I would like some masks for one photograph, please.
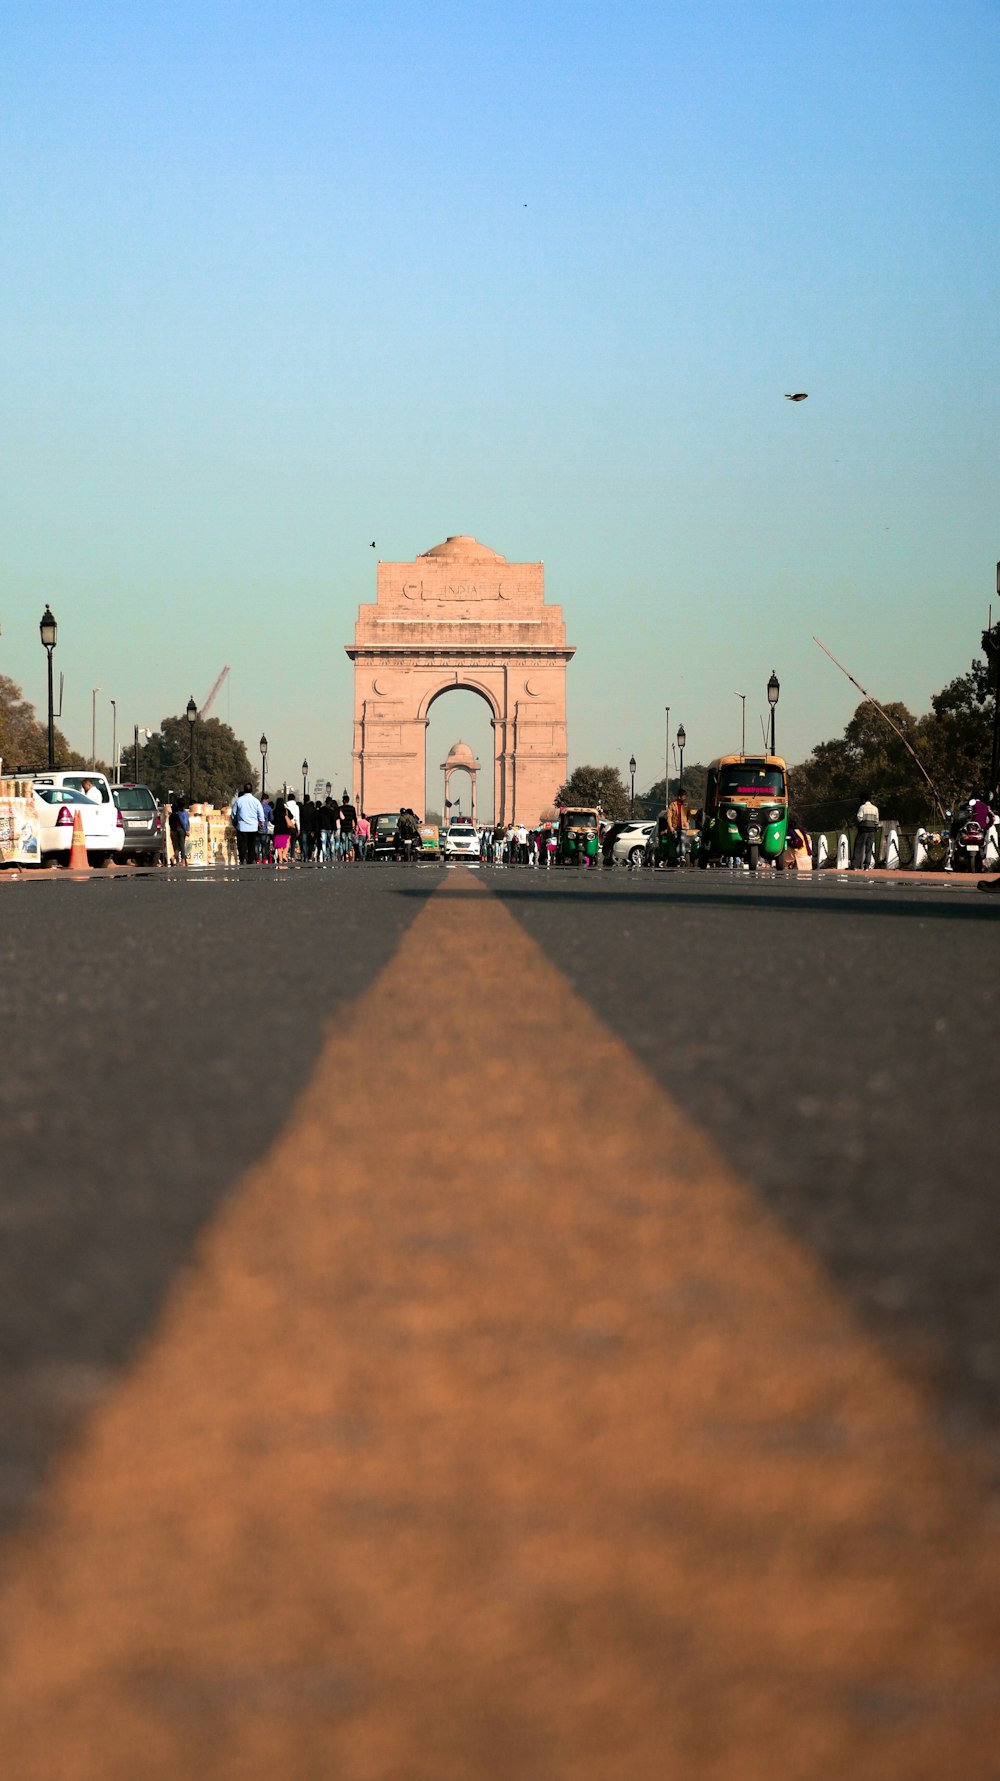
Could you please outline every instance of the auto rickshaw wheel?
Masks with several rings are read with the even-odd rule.
[[[699,853],[697,862],[699,869],[707,869],[709,865],[709,856],[706,848],[703,846]]]
[[[758,870],[759,854],[759,843],[749,843],[747,850],[747,861],[750,872],[754,873]]]

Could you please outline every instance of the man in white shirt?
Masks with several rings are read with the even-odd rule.
[[[879,810],[869,796],[859,808],[857,815],[858,834],[857,839],[857,849],[861,869],[868,870],[875,864],[876,839],[879,828]]]
[[[301,824],[300,807],[293,794],[289,793],[285,799],[286,814],[290,823],[294,825],[290,836],[289,857],[293,855],[298,847],[301,853]]]
[[[255,863],[260,859],[259,839],[264,830],[265,816],[262,804],[253,791],[252,784],[248,782],[239,796],[234,800],[231,810],[231,816],[237,835],[238,856],[240,863]]]

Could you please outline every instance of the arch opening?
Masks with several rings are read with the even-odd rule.
[[[495,775],[496,723],[491,703],[486,694],[464,685],[444,688],[429,699],[427,704],[425,758],[427,820],[444,822],[456,815],[472,815],[472,774],[460,764],[451,768],[449,796],[453,805],[450,812],[445,808],[444,765],[456,744],[466,743],[479,767],[475,775],[476,819],[480,826],[493,823],[495,816]]]

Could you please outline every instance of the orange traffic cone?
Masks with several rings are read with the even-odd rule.
[[[78,809],[74,815],[72,842],[69,859],[69,869],[87,869],[89,865],[81,813]]]

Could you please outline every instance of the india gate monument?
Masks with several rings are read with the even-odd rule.
[[[543,563],[512,563],[471,536],[453,536],[407,563],[378,563],[376,604],[360,606],[354,641],[346,650],[355,665],[354,784],[357,806],[370,814],[407,807],[425,815],[426,730],[433,702],[455,688],[477,692],[490,708],[494,738],[495,822],[536,824],[567,776],[565,674],[575,649],[567,645],[561,607],[545,605]]]

